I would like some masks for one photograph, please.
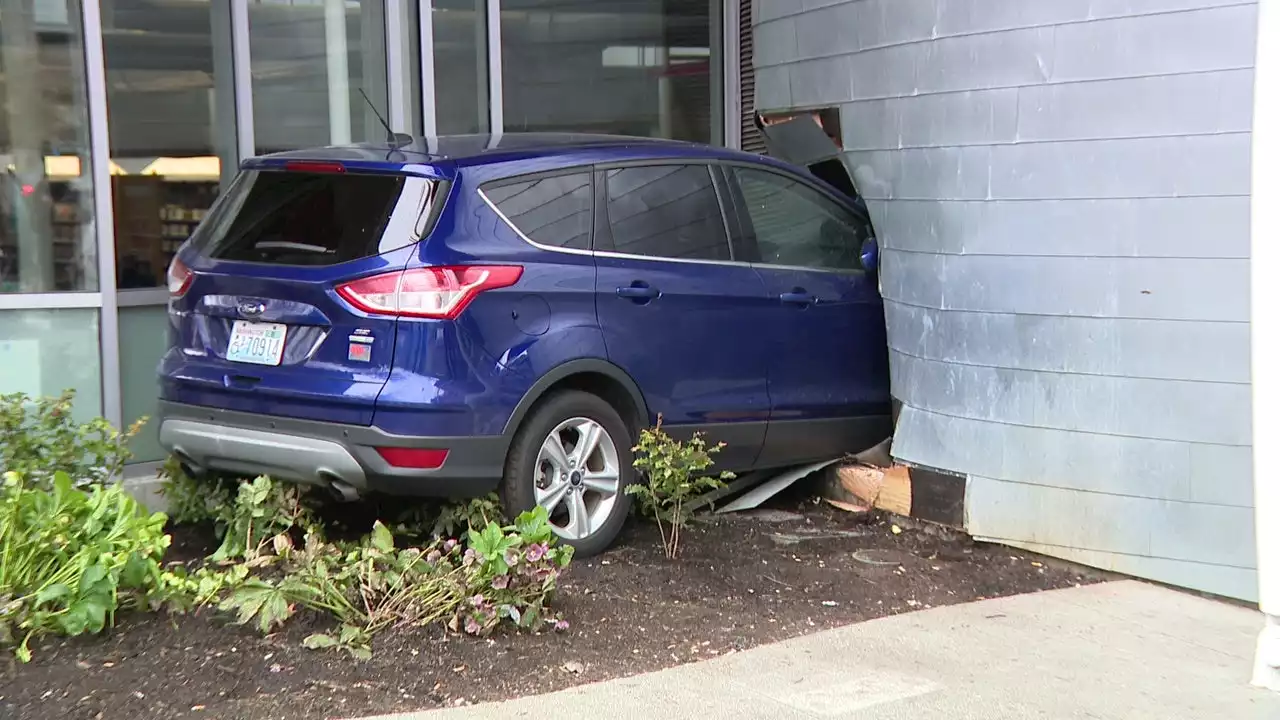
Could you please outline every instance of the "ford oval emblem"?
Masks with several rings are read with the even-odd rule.
[[[265,306],[262,302],[252,301],[247,302],[243,302],[238,305],[238,311],[241,316],[248,318],[255,318],[261,316],[265,311]]]

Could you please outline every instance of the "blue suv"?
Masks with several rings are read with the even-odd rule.
[[[737,471],[786,467],[867,449],[890,435],[890,405],[884,319],[875,272],[871,226],[859,201],[807,171],[766,157],[686,143],[606,136],[510,135],[439,138],[293,152],[249,160],[191,239],[180,250],[169,269],[171,347],[160,363],[160,441],[194,474],[258,474],[325,487],[348,499],[367,493],[465,498],[499,490],[510,513],[543,504],[560,536],[584,554],[600,552],[611,543],[628,516],[634,440],[659,417],[675,437],[702,431],[725,444],[716,468]]]

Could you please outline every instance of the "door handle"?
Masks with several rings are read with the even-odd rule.
[[[801,288],[796,288],[789,292],[783,293],[779,295],[779,299],[785,304],[807,307],[818,303],[818,298],[814,295]]]
[[[617,288],[616,293],[618,297],[635,301],[638,303],[644,304],[660,296],[660,292],[643,281],[635,281],[630,286]]]

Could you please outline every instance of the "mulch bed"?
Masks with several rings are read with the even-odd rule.
[[[372,661],[358,662],[336,651],[305,651],[300,640],[318,628],[318,621],[299,616],[279,635],[263,637],[212,612],[183,617],[133,615],[119,618],[116,628],[100,637],[49,641],[35,649],[35,661],[25,666],[0,658],[0,718],[118,719],[175,718],[341,718],[498,700],[670,667],[854,622],[950,604],[1096,582],[1100,575],[1021,551],[977,543],[936,528],[879,515],[857,516],[792,496],[767,510],[704,521],[687,533],[682,559],[665,560],[654,527],[633,520],[615,551],[571,564],[556,603],[572,627],[564,633],[504,634],[484,640],[458,636],[436,629],[397,630],[377,638]],[[213,548],[210,535],[178,528],[174,552],[194,557]]]

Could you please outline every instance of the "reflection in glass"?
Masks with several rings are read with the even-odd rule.
[[[176,4],[155,0],[116,0],[111,13],[104,18],[104,48],[106,69],[118,287],[123,290],[164,286],[167,265],[180,245],[189,236],[217,196],[221,166],[219,150],[225,157],[233,140],[225,128],[219,137],[215,113],[218,101],[231,101],[215,91],[215,63],[212,24],[213,13],[227,11],[227,4],[197,0]]]
[[[74,389],[77,393],[72,415],[79,421],[88,421],[102,413],[99,349],[99,325],[97,309],[59,309],[55,310],[0,310],[0,394],[23,392],[30,396],[55,396],[68,389]]]
[[[80,3],[76,0],[0,0],[0,267],[0,292],[39,292],[97,290],[97,280],[88,133],[87,105]]]
[[[719,73],[719,63],[712,60],[712,0],[641,0],[625,3],[596,0],[503,0],[501,17],[504,129],[508,131],[585,131],[711,142],[716,135],[712,132],[713,73]]]
[[[249,5],[249,25],[255,145],[260,154],[296,149],[385,139],[385,131],[361,94],[362,89],[381,115],[387,118],[387,94],[384,9],[381,0],[298,0],[290,2],[252,0]]]
[[[485,0],[433,0],[431,17],[436,96],[436,126],[438,135],[481,133],[488,130],[488,105],[487,40]]]

